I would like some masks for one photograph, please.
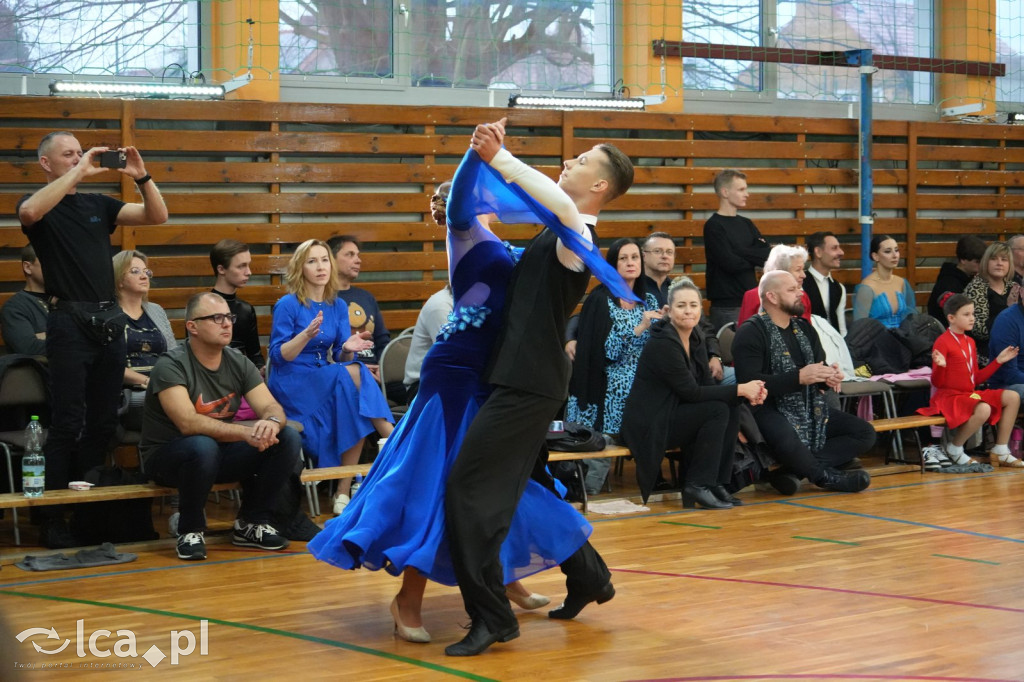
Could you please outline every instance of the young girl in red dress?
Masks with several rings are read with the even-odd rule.
[[[932,396],[929,407],[917,410],[922,414],[933,415],[942,414],[952,432],[946,451],[953,464],[961,465],[976,462],[964,452],[963,444],[985,423],[997,425],[996,443],[989,456],[992,466],[1024,468],[1024,462],[1013,457],[1008,447],[1008,441],[1017,416],[1020,400],[1019,394],[1011,390],[977,390],[977,385],[986,381],[999,367],[1017,356],[1020,348],[1013,346],[1003,349],[994,360],[983,369],[979,369],[977,349],[974,340],[965,334],[974,327],[974,305],[968,297],[962,294],[954,294],[942,305],[950,327],[935,342],[932,355],[933,365],[932,383],[936,390]]]

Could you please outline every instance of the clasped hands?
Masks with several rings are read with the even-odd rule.
[[[843,380],[843,374],[836,362],[829,366],[823,362],[809,364],[800,369],[799,374],[799,381],[801,385],[812,385],[822,383],[826,384],[828,387],[838,391]]]
[[[278,423],[265,419],[261,419],[254,423],[251,430],[246,433],[246,442],[251,446],[261,452],[274,445],[279,442],[277,436],[281,427]]]

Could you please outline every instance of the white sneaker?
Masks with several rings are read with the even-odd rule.
[[[350,501],[350,496],[345,494],[339,494],[334,498],[333,513],[337,516],[341,514]]]

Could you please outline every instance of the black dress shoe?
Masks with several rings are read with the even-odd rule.
[[[449,656],[474,656],[480,654],[493,644],[497,642],[507,642],[519,637],[520,633],[518,624],[516,623],[496,633],[491,631],[483,620],[478,618],[473,620],[471,627],[467,635],[460,641],[445,648],[445,653]]]
[[[739,506],[743,505],[743,501],[740,499],[732,495],[721,485],[711,486],[709,488],[715,497],[720,501],[729,503],[734,506]]]
[[[687,484],[684,488],[682,495],[683,508],[694,508],[698,503],[702,508],[713,509],[727,509],[732,508],[732,504],[728,502],[724,502],[714,495],[711,489],[706,487]]]
[[[795,475],[781,470],[776,470],[769,473],[767,479],[768,483],[778,492],[783,495],[791,496],[795,494],[799,488],[801,483],[801,479]]]
[[[610,600],[615,596],[615,589],[611,582],[609,582],[597,592],[584,597],[577,596],[571,593],[567,595],[562,605],[555,609],[548,612],[549,618],[556,619],[572,619],[577,616],[588,603],[593,602],[600,604],[605,603]]]

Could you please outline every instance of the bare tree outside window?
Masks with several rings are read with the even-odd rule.
[[[390,4],[356,0],[281,2],[281,73],[387,78],[406,75],[414,86],[486,87],[499,82],[520,89],[580,89],[595,85],[595,52],[601,53],[600,62],[610,62],[610,11],[607,0],[586,2],[567,0],[508,0],[500,3],[475,0],[409,0],[400,16],[393,16]],[[395,50],[408,51],[409,74],[394,74]],[[409,41],[396,42],[392,27],[397,22]]]
[[[111,2],[107,0],[0,0],[0,70],[10,72],[65,74],[69,75],[160,76],[169,65],[178,64],[189,70],[199,69],[197,64],[187,64],[188,52],[197,48],[198,3],[175,0],[150,0],[146,2]]]

